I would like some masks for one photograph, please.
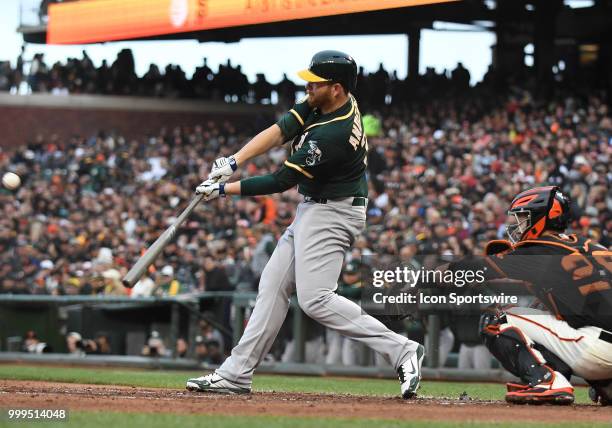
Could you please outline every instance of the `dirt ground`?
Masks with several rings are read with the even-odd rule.
[[[0,408],[14,407],[45,408],[66,408],[70,410],[190,414],[255,415],[338,417],[398,419],[407,420],[501,421],[514,421],[523,420],[532,422],[579,421],[612,422],[612,407],[603,408],[595,405],[551,406],[514,406],[498,401],[488,401],[422,398],[410,401],[394,398],[302,393],[257,392],[251,395],[226,395],[193,393],[183,390],[127,387],[26,381],[10,381],[0,380]]]

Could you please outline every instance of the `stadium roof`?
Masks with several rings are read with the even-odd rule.
[[[23,24],[18,28],[27,43],[93,43],[115,40],[194,39],[201,41],[235,42],[245,38],[338,35],[387,34],[405,34],[414,29],[431,28],[434,21],[471,24],[478,28],[494,30],[499,23],[504,22],[504,27],[519,36],[532,36],[536,19],[535,7],[560,4],[555,26],[558,37],[570,37],[584,40],[601,37],[612,25],[612,7],[610,0],[595,0],[594,6],[577,9],[562,6],[563,0],[315,0],[79,0],[50,5],[48,22]],[[229,10],[220,10],[216,5],[221,5]],[[125,24],[134,22],[126,31]],[[157,19],[157,27],[149,24]],[[165,21],[160,24],[160,13]],[[244,4],[249,7],[245,13]]]
[[[457,2],[456,0],[257,0],[90,0],[51,4],[48,11],[47,43],[66,44],[87,43],[150,37],[160,37],[179,34],[184,37],[186,33],[194,34],[221,29],[233,30],[238,35],[248,26],[258,27],[263,24],[282,23],[290,22],[293,29],[297,26],[304,28],[306,19],[326,18],[351,15],[361,18],[369,12],[383,11],[382,16],[386,15],[392,10],[400,13],[413,7],[431,4]],[[324,20],[307,26],[317,34],[319,27],[329,27]],[[362,28],[372,27],[371,23],[361,22],[368,25]]]
[[[47,22],[36,25],[21,25],[17,30],[23,34],[25,42],[75,44],[125,40],[172,39],[195,39],[201,41],[235,42],[242,38],[259,37],[279,37],[321,35],[380,34],[406,33],[406,23],[414,20],[419,21],[419,26],[431,26],[432,16],[440,16],[444,11],[439,3],[462,3],[458,0],[216,0],[81,0],[50,5]]]

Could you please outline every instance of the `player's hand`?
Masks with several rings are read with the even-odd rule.
[[[238,168],[238,164],[233,156],[227,157],[222,157],[215,160],[212,167],[211,172],[208,177],[208,179],[214,181],[212,182],[224,183],[230,178],[234,171]]]
[[[209,179],[200,184],[195,191],[196,194],[204,194],[204,201],[209,201],[217,198],[220,196],[225,196],[224,187],[224,183],[215,182]]]

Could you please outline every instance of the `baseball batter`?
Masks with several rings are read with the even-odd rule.
[[[243,336],[228,358],[215,373],[187,380],[187,389],[192,391],[234,393],[250,393],[254,371],[271,347],[288,312],[290,297],[295,290],[301,310],[325,326],[369,346],[380,354],[396,368],[400,379],[402,396],[407,399],[414,397],[419,386],[425,347],[390,330],[374,318],[364,313],[357,304],[335,293],[345,253],[365,226],[367,199],[366,163],[368,146],[357,102],[351,94],[356,85],[357,65],[351,56],[337,51],[323,51],[314,55],[309,67],[297,74],[307,82],[307,98],[298,103],[275,124],[258,134],[232,157],[216,159],[208,179],[196,188],[196,193],[205,194],[205,201],[227,195],[255,196],[282,192],[296,185],[305,199],[298,206],[295,219],[282,236],[262,274],[255,306]],[[226,183],[235,170],[250,159],[286,142],[291,141],[291,155],[277,172],[230,183]]]

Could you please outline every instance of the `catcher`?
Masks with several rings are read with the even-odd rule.
[[[538,301],[541,309],[517,307],[490,309],[480,317],[480,334],[487,347],[507,370],[521,379],[521,383],[507,383],[506,401],[513,403],[540,403],[569,404],[574,401],[574,390],[569,381],[572,374],[582,377],[591,385],[589,392],[591,399],[604,405],[612,405],[612,289],[611,284],[612,252],[589,239],[564,234],[570,218],[569,210],[570,200],[556,186],[532,188],[517,195],[511,203],[507,228],[508,241],[493,241],[488,243],[485,252],[487,256],[479,261],[465,259],[449,265],[449,269],[485,269],[487,279],[511,279],[520,281]]]

